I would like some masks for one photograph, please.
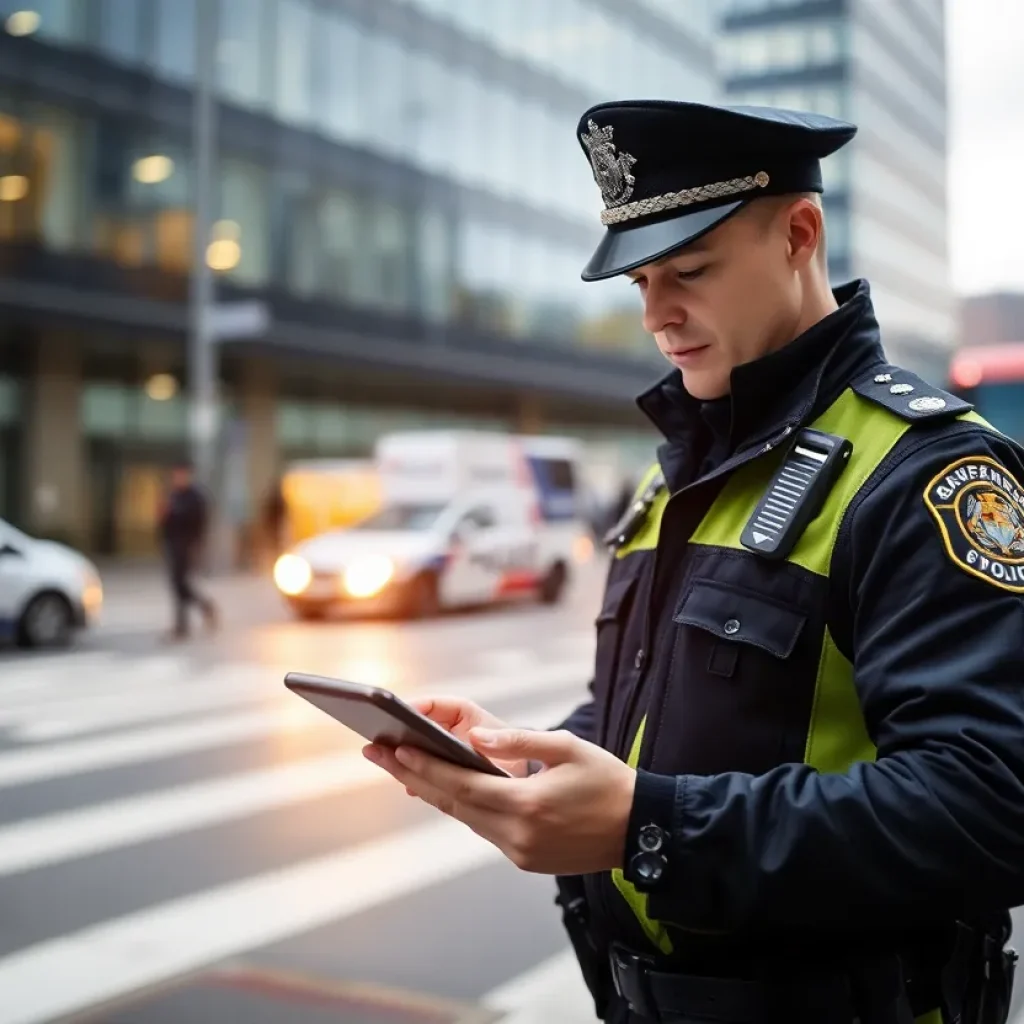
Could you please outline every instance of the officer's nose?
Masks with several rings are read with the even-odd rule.
[[[663,331],[670,327],[677,327],[685,324],[687,317],[685,309],[672,289],[664,285],[658,276],[652,275],[644,289],[644,304],[643,327],[649,333],[654,335]]]

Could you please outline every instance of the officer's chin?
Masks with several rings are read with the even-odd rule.
[[[680,369],[683,385],[686,391],[692,398],[706,402],[726,397],[729,393],[729,380],[713,372],[688,369]]]

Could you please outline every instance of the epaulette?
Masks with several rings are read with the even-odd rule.
[[[603,537],[604,544],[614,550],[625,546],[638,534],[645,523],[653,505],[659,494],[667,486],[664,476],[658,468],[648,479],[615,525]]]
[[[884,407],[896,415],[911,422],[949,420],[972,410],[973,405],[950,393],[935,387],[911,372],[896,366],[882,364],[875,367],[869,372],[854,380],[850,386],[857,394]]]

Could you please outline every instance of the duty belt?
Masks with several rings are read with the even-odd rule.
[[[614,945],[609,955],[614,990],[635,1014],[654,1023],[683,1017],[724,1024],[776,1024],[780,1021],[822,1024],[913,1024],[914,1014],[905,991],[899,960],[893,956],[848,973],[840,971],[774,981],[711,977],[657,971],[649,958]]]

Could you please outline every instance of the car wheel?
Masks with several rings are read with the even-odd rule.
[[[24,611],[19,624],[19,640],[23,646],[35,648],[67,646],[70,642],[74,631],[74,613],[67,599],[61,594],[54,592],[47,592],[35,596]]]
[[[538,594],[541,603],[551,605],[558,603],[563,597],[568,579],[568,575],[565,565],[559,561],[553,565],[541,582]]]

